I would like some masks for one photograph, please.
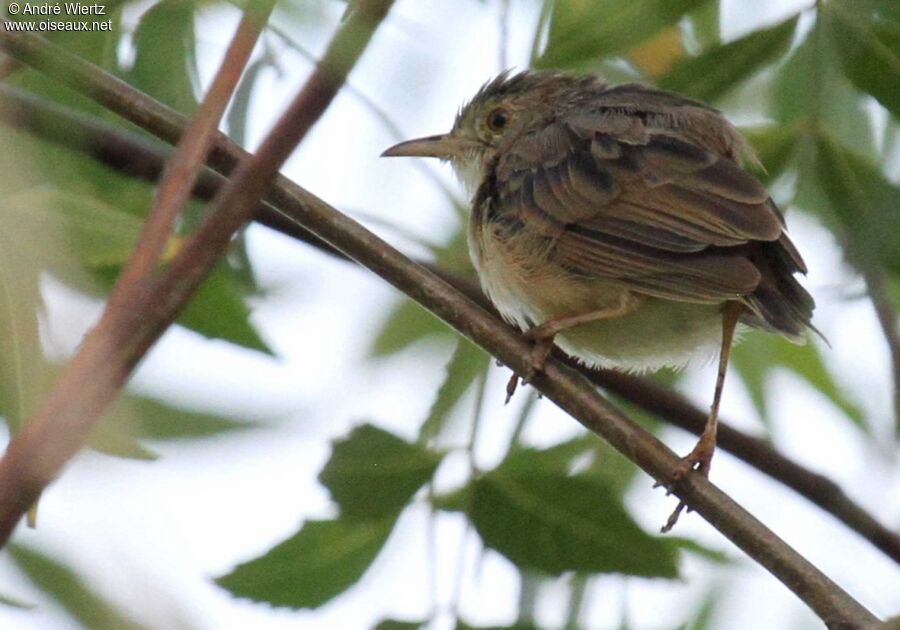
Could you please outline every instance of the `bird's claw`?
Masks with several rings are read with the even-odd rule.
[[[665,487],[667,496],[671,495],[676,485],[684,479],[689,472],[695,472],[704,477],[708,478],[714,451],[708,448],[706,443],[702,438],[692,451],[686,456],[681,459],[672,474],[668,482],[658,481],[654,484],[654,488],[659,487]],[[684,509],[691,510],[683,500],[679,500],[678,504],[661,529],[661,533],[667,533],[674,527]]]
[[[537,327],[529,330],[524,333],[524,337],[535,340],[531,351],[529,364],[524,375],[521,378],[523,385],[530,384],[534,377],[544,370],[544,367],[553,347],[553,338],[543,336]],[[517,389],[520,377],[514,372],[507,384],[505,404],[508,404]]]

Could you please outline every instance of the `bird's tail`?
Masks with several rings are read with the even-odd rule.
[[[796,343],[805,343],[805,330],[810,329],[824,339],[820,332],[812,325],[811,320],[815,305],[814,299],[799,283],[794,274],[806,272],[805,264],[794,246],[785,233],[777,241],[765,243],[751,259],[760,272],[762,277],[757,289],[745,298],[751,312],[743,321],[751,326],[779,333]]]

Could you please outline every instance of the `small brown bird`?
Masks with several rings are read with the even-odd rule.
[[[693,468],[706,476],[715,447],[717,414],[732,341],[738,324],[777,333],[803,344],[815,302],[793,276],[807,269],[785,231],[783,216],[758,180],[742,168],[741,161],[756,162],[746,142],[718,111],[698,101],[638,84],[609,85],[597,76],[576,76],[552,72],[504,73],[484,86],[460,112],[450,133],[403,142],[385,151],[384,156],[430,156],[449,161],[474,198],[468,234],[471,257],[483,288],[503,317],[523,330],[535,343],[532,369],[540,371],[554,343],[587,365],[641,371],[680,366],[719,354],[719,370],[710,414],[701,438],[685,460],[683,474]]]

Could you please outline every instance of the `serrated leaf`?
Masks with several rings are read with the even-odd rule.
[[[752,332],[747,335],[745,340],[735,348],[732,354],[732,363],[746,386],[754,404],[764,421],[769,422],[766,386],[768,378],[774,368],[781,367],[786,368],[808,382],[814,388],[827,398],[855,424],[862,429],[867,430],[861,409],[848,399],[826,367],[820,352],[815,345],[809,342],[801,346],[793,344],[774,335],[761,332]]]
[[[698,56],[681,61],[665,76],[658,83],[661,88],[682,93],[706,101],[712,101],[782,55],[790,43],[797,23],[797,16],[775,26],[757,31],[731,42],[708,49]]]
[[[19,545],[9,545],[7,549],[16,564],[36,586],[46,593],[70,615],[84,626],[93,630],[139,630],[145,628],[87,586],[81,578],[70,569],[38,551]]]
[[[277,545],[264,555],[247,563],[239,565],[230,573],[215,580],[217,584],[236,596],[274,605],[295,608],[315,608],[325,603],[358,581],[382,548],[393,526],[394,517],[364,521],[343,519],[324,521],[307,521],[298,533]]]
[[[824,4],[823,10],[831,37],[839,54],[845,74],[855,86],[871,95],[896,116],[900,117],[900,24],[874,18],[868,19],[838,2]]]
[[[156,99],[184,114],[192,113],[197,105],[194,89],[197,73],[196,66],[194,32],[195,25],[194,14],[196,8],[193,0],[161,0],[146,11],[141,17],[134,34],[135,61],[128,76],[132,84]]]
[[[376,337],[371,350],[372,356],[381,357],[397,353],[419,340],[434,335],[440,335],[450,337],[454,335],[453,331],[437,317],[412,300],[404,299],[393,308],[385,323]]]
[[[625,510],[620,498],[601,478],[591,475],[568,476],[556,470],[545,470],[519,457],[481,476],[471,483],[471,495],[467,513],[485,545],[500,552],[520,568],[555,575],[568,571],[595,573],[616,572],[634,576],[677,577],[677,552],[670,543],[649,535],[639,528]]]
[[[396,436],[372,425],[368,424],[356,428],[348,437],[336,441],[330,458],[319,475],[319,480],[330,492],[334,500],[340,507],[342,518],[361,520],[381,519],[387,517],[395,517],[409,501],[413,495],[433,474],[441,458],[439,454],[403,440]]]
[[[425,442],[437,436],[441,431],[449,414],[479,375],[485,373],[489,366],[490,356],[480,348],[464,338],[460,337],[457,346],[446,367],[446,376],[439,389],[427,417],[420,430],[419,441]]]
[[[675,24],[688,12],[696,9],[709,0],[556,0],[551,18],[547,47],[542,56],[536,60],[536,68],[583,68],[604,57],[623,53],[645,41],[667,26]]]

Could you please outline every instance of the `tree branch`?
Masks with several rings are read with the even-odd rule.
[[[302,206],[296,218],[308,229],[383,278],[515,370],[524,374],[531,362],[530,344],[493,316],[432,273],[402,255],[378,237],[295,184],[290,188]],[[209,219],[175,260],[153,294],[162,301],[142,305],[147,309],[136,312],[134,330],[141,332],[153,328],[138,339],[117,339],[112,342],[128,342],[123,346],[109,345],[110,355],[131,357],[121,367],[130,368],[162,330],[199,280],[225,246],[231,233],[250,213],[272,178],[289,140],[298,139],[309,122],[300,103],[321,104],[322,97],[305,98],[303,90],[254,157],[240,165],[231,180],[213,202]],[[673,492],[798,595],[831,628],[873,628],[878,620],[866,609],[704,477],[691,472],[673,488]],[[543,372],[534,378],[534,385],[587,428],[601,436],[656,480],[669,482],[682,460],[652,435],[625,418],[600,395],[583,376],[551,358]],[[18,482],[15,468],[3,470],[17,444],[15,440],[0,466],[0,495],[6,500],[10,482]],[[56,425],[48,418],[44,423],[49,429],[67,431],[67,424]],[[76,393],[81,400],[94,395],[90,387]],[[31,443],[33,453],[44,453],[40,443]],[[17,460],[20,466],[27,464],[20,449]],[[4,48],[8,33],[0,33]]]
[[[172,233],[177,218],[190,198],[196,181],[205,164],[214,133],[217,129],[227,105],[247,64],[261,32],[274,7],[274,0],[264,0],[248,5],[216,75],[206,95],[168,160],[137,243],[128,262],[124,267],[110,295],[107,311],[114,309],[120,298],[127,302],[129,286],[139,283],[149,281],[160,262],[166,244]]]
[[[115,128],[92,117],[75,113],[13,89],[0,88],[0,120],[33,133],[42,138],[87,155],[123,173],[155,182],[161,174],[168,152],[165,147],[136,134]],[[718,446],[779,482],[791,488],[848,526],[900,564],[900,536],[888,529],[852,500],[831,480],[802,466],[779,452],[768,442],[737,430],[723,422],[719,427]],[[667,422],[699,435],[705,423],[706,414],[677,393],[660,386],[649,379],[607,370],[589,370],[566,358],[567,364],[587,375],[594,383]],[[277,207],[266,201],[259,205],[255,213],[257,222],[346,260],[346,256],[302,227],[291,217],[299,211],[296,199],[282,190],[282,196],[290,201],[289,205]],[[492,308],[474,283],[430,264],[419,262],[486,308]],[[193,193],[199,199],[210,201],[225,181],[225,177],[207,168],[201,173]]]
[[[235,231],[252,218],[253,209],[276,176],[281,165],[326,108],[390,7],[393,0],[361,0],[333,38],[326,55],[254,156],[241,161],[230,180],[213,199],[208,217],[183,247],[158,281],[138,283],[130,289],[126,308],[107,308],[98,326],[90,331],[73,359],[68,363],[45,403],[10,444],[0,463],[0,542],[6,542],[24,512],[86,440],[105,407],[112,401],[140,359],[171,323],[227,247]]]
[[[302,188],[296,186],[296,193],[303,206],[297,218],[306,227],[409,296],[517,372],[525,373],[531,362],[531,344],[495,317],[431,272],[407,258],[375,235]],[[874,628],[875,617],[755,518],[702,476],[691,473],[672,489],[674,493],[792,590],[832,628]],[[533,385],[587,428],[605,439],[615,448],[655,479],[666,483],[673,478],[681,460],[654,436],[627,419],[597,392],[583,376],[552,358],[543,372],[536,376]]]

